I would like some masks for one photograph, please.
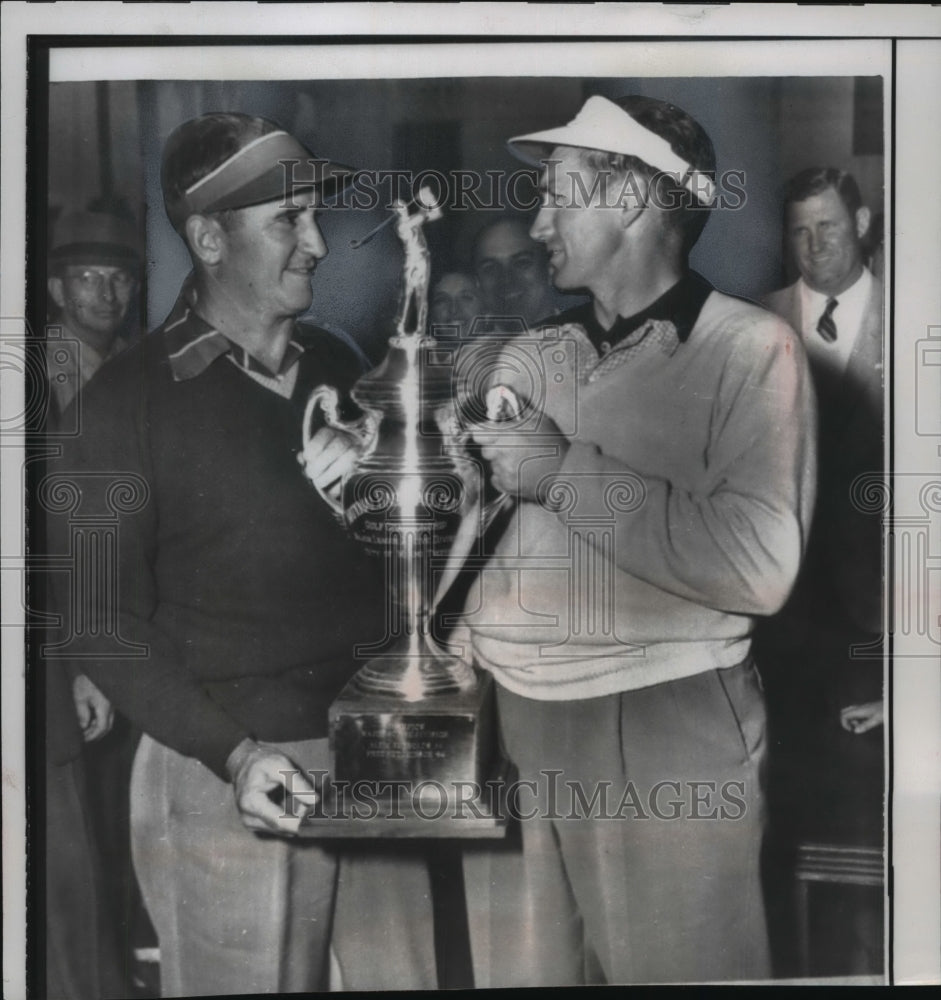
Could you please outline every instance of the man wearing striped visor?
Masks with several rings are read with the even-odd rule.
[[[465,871],[477,986],[754,980],[771,974],[759,866],[764,820],[761,778],[766,751],[765,705],[750,647],[754,621],[781,608],[797,574],[813,499],[815,446],[811,388],[800,340],[784,322],[749,303],[721,293],[687,264],[716,199],[716,157],[700,124],[674,105],[639,96],[613,101],[595,95],[567,125],[510,139],[510,151],[541,168],[542,204],[530,234],[546,246],[554,285],[561,291],[586,291],[592,300],[561,315],[530,341],[531,363],[514,369],[545,372],[534,420],[481,427],[475,435],[497,486],[518,501],[466,605],[474,661],[495,675],[501,742],[521,775],[514,802],[521,818],[523,852],[467,851]],[[498,377],[525,398],[530,383],[515,385],[504,363]]]
[[[82,432],[63,465],[83,483],[83,503],[107,502],[120,508],[115,593],[94,594],[86,621],[74,621],[70,647],[94,682],[143,732],[130,786],[134,866],[160,942],[161,985],[164,996],[311,992],[326,988],[340,868],[337,851],[293,837],[319,793],[311,776],[328,771],[327,708],[355,670],[354,645],[381,640],[385,631],[383,567],[343,532],[298,465],[304,405],[316,384],[349,388],[363,371],[364,359],[353,343],[296,320],[312,302],[311,279],[327,248],[317,222],[317,209],[351,170],[316,157],[275,123],[240,113],[206,114],[178,126],[165,143],[161,177],[167,214],[191,254],[193,269],[166,321],[100,372],[83,398]],[[395,880],[410,877],[408,863],[386,865],[382,857],[362,860],[349,874],[347,891],[366,881],[374,907],[388,901],[381,933],[389,954],[378,954],[352,932],[374,925],[361,912],[333,931],[352,951],[336,950],[346,987],[435,986],[433,937],[415,909],[394,913],[396,902],[429,899],[427,880],[410,896]]]

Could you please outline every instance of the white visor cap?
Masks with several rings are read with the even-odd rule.
[[[575,118],[566,125],[509,139],[507,144],[513,154],[538,167],[556,146],[568,146],[634,156],[657,170],[672,176],[704,206],[712,205],[715,194],[715,185],[712,179],[698,171],[674,152],[667,141],[644,127],[615,103],[601,96],[592,96],[586,102]]]

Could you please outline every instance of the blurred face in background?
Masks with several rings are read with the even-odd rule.
[[[460,326],[460,336],[464,337],[469,334],[474,320],[484,312],[480,290],[476,281],[471,275],[455,272],[444,274],[433,287],[430,299],[429,311],[431,325],[451,324]]]
[[[114,341],[119,328],[125,317],[136,286],[136,277],[129,270],[118,266],[108,266],[90,262],[83,264],[67,264],[62,266],[60,273],[50,278],[48,283],[50,295],[62,313],[62,317],[69,330],[82,341],[102,353],[107,353]]]
[[[487,229],[478,239],[475,251],[474,267],[483,297],[485,310],[494,316],[521,317],[529,326],[551,313],[551,295],[545,248],[530,237],[527,224],[520,220],[501,220]]]

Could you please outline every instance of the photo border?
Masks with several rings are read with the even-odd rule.
[[[151,48],[209,42],[213,45],[299,44],[297,33],[271,39],[272,26],[283,23],[309,30],[304,40],[323,46],[405,44],[466,46],[518,42],[550,44],[573,40],[587,44],[733,42],[781,43],[797,40],[855,38],[888,41],[892,46],[891,136],[886,148],[886,195],[892,226],[887,271],[891,308],[886,344],[892,348],[894,367],[887,427],[896,507],[913,502],[914,477],[938,475],[938,440],[920,440],[914,404],[925,372],[918,368],[918,345],[941,321],[937,313],[941,196],[924,177],[941,142],[923,122],[938,120],[941,101],[940,11],[918,5],[878,5],[839,9],[777,5],[773,26],[768,26],[768,8],[744,3],[729,8],[614,4],[594,10],[578,5],[396,5],[395,10],[355,4],[294,6],[233,4],[150,5],[55,4],[47,7],[7,2],[2,8],[4,157],[3,166],[2,317],[6,333],[25,314],[25,271],[17,265],[27,236],[24,206],[26,101],[26,45],[40,34],[49,50],[64,46],[90,48],[91,28],[105,35],[105,48],[127,48],[129,42]],[[941,682],[925,667],[938,657],[936,648],[893,636],[889,699],[891,719],[905,718],[905,725],[891,725],[889,789],[892,818],[889,829],[891,915],[886,957],[890,982],[941,982],[938,833],[941,822],[941,766],[938,752],[941,712]],[[14,489],[24,455],[15,442],[3,445],[3,575],[3,682],[4,976],[7,996],[18,997],[23,981],[17,974],[27,947],[21,934],[25,886],[15,876],[23,867],[25,748],[23,671],[17,624],[7,616],[22,602],[17,575],[26,551],[22,531],[22,499]],[[22,377],[3,369],[4,411],[28,407]],[[42,95],[37,87],[29,93],[30,115],[43,115]],[[30,200],[34,233],[44,231],[37,223],[35,198]],[[452,33],[438,37],[430,29],[445,22]],[[34,46],[30,74],[43,72]],[[206,16],[225,21],[206,30]],[[902,600],[890,578],[889,594]],[[481,35],[481,20],[493,29]],[[531,31],[536,16],[544,22]],[[329,38],[316,35],[329,27]]]

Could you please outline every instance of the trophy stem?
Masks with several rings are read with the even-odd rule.
[[[376,647],[357,647],[357,655],[374,654],[368,663],[356,673],[353,684],[363,694],[380,695],[412,702],[431,697],[455,694],[472,690],[477,683],[473,668],[459,657],[449,654],[439,646],[432,636],[429,609],[432,605],[431,556],[434,533],[426,523],[408,522],[402,519],[387,525],[389,540],[386,547],[388,591],[391,597],[389,623],[386,639]]]

